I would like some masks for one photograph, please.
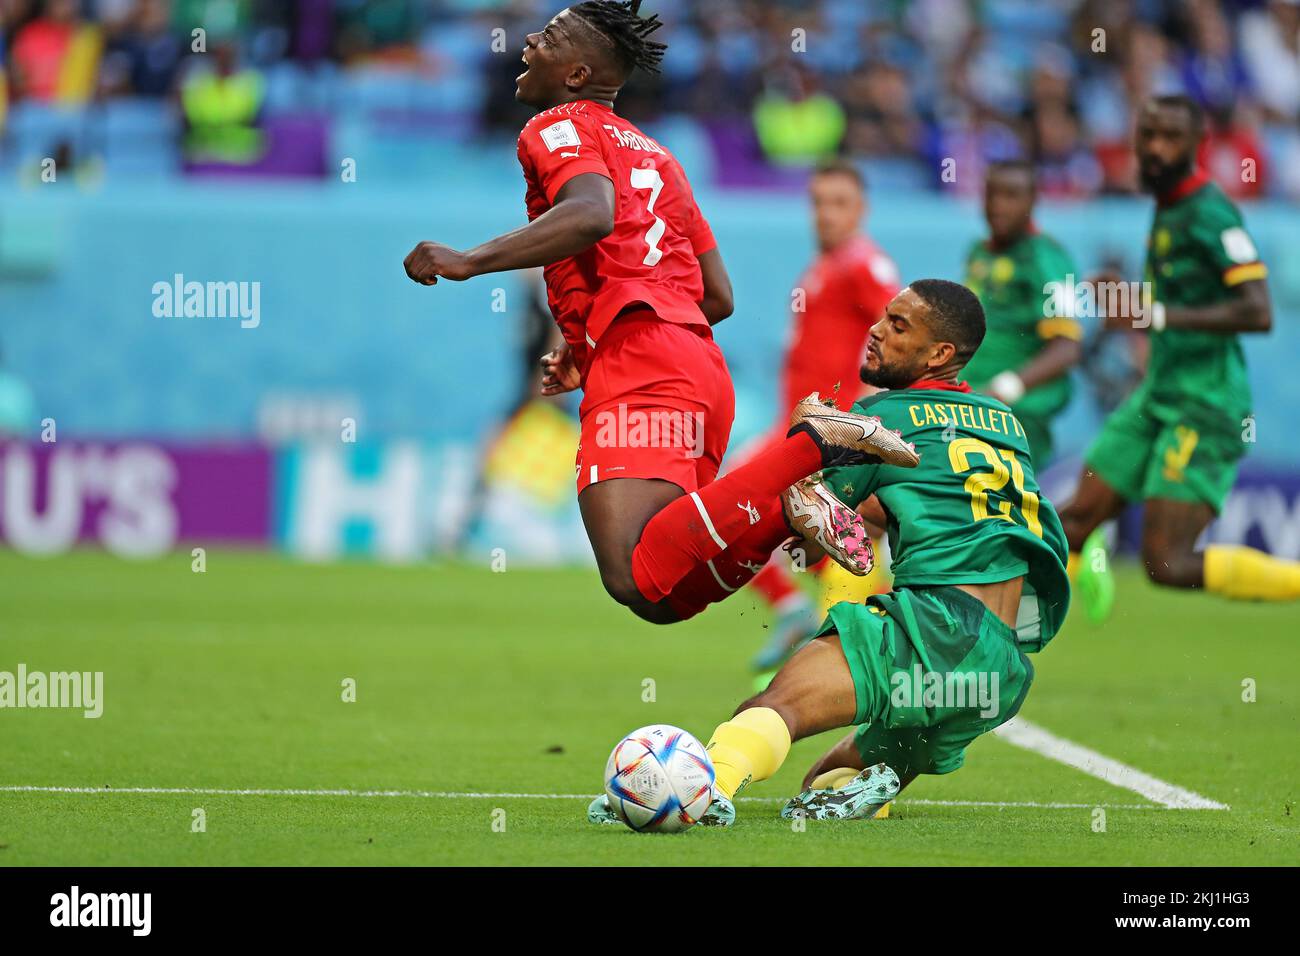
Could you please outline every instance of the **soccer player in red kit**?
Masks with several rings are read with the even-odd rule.
[[[606,591],[642,618],[659,624],[683,620],[736,590],[789,534],[779,497],[787,487],[834,461],[872,456],[906,466],[917,463],[913,450],[875,420],[806,400],[794,408],[787,438],[718,480],[734,412],[732,381],[710,326],[732,313],[731,285],[715,242],[679,164],[668,151],[613,111],[615,97],[634,68],[656,69],[665,47],[647,37],[662,24],[639,15],[640,1],[589,0],[559,12],[540,32],[528,35],[515,97],[540,111],[519,134],[518,155],[525,176],[529,224],[464,252],[433,242],[420,242],[404,261],[408,276],[421,284],[544,265],[549,304],[566,344],[544,358],[544,394],[583,388],[577,474],[580,509]]]
[[[867,211],[866,184],[856,165],[837,159],[817,167],[808,186],[819,255],[796,282],[790,339],[781,378],[781,401],[777,425],[756,449],[765,450],[785,437],[785,410],[813,391],[835,399],[838,406],[847,410],[860,397],[875,389],[861,383],[859,373],[871,327],[878,321],[900,288],[898,271],[893,261],[863,232],[862,224]],[[820,622],[816,609],[782,560],[770,562],[751,582],[778,614],[770,640],[753,662],[760,671],[775,666],[805,637],[809,636]],[[747,449],[739,460],[748,461],[755,452]]]

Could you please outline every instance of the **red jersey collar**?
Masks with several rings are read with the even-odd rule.
[[[908,389],[925,389],[955,391],[965,393],[973,392],[971,387],[966,381],[955,381],[920,379],[907,386]]]
[[[1157,196],[1157,202],[1159,206],[1164,207],[1174,204],[1197,191],[1210,181],[1209,175],[1199,168],[1194,168],[1192,172],[1173,188]]]

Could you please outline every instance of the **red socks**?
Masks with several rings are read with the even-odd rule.
[[[790,536],[777,500],[773,500],[762,520],[726,550],[696,567],[678,582],[664,599],[682,620],[692,617],[710,604],[724,599],[743,587],[757,576],[761,577],[776,566],[767,563],[774,550]]]
[[[769,547],[763,559],[789,534],[780,515],[779,495],[790,485],[817,471],[822,465],[822,455],[815,441],[807,434],[800,432],[704,487],[674,501],[649,520],[631,559],[635,581],[644,598],[653,604],[664,598],[688,574],[734,545],[775,508],[775,516],[784,534]]]

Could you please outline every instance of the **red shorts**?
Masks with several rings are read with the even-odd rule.
[[[576,460],[578,493],[593,482],[621,478],[663,479],[691,492],[715,479],[727,446],[734,415],[734,393],[729,371],[709,328],[661,321],[648,309],[639,309],[622,314],[603,334],[591,358],[584,386],[584,398],[580,409],[581,437]]]

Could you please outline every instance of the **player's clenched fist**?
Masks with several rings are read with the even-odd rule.
[[[555,395],[574,390],[581,384],[581,377],[574,361],[570,347],[566,344],[542,356],[540,362],[543,374],[541,386],[542,395]]]
[[[444,245],[428,241],[423,241],[416,245],[404,260],[405,271],[412,280],[427,285],[434,285],[440,277],[456,281],[460,281],[473,277],[475,273],[467,255]]]

